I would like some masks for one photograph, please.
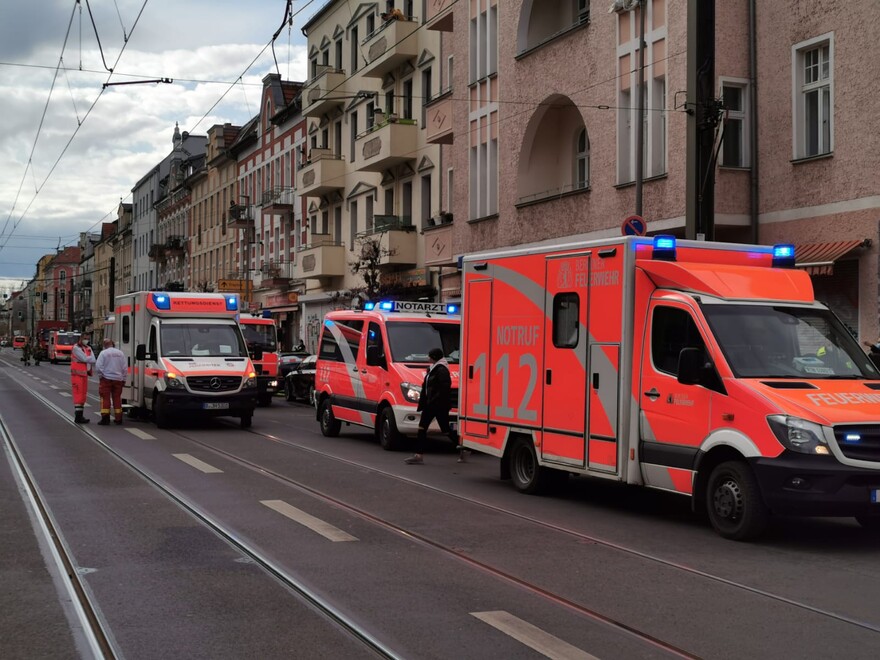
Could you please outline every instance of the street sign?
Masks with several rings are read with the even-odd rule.
[[[645,221],[641,216],[633,214],[627,217],[622,224],[621,229],[623,236],[645,236],[647,227]]]

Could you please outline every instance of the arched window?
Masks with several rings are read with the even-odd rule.
[[[588,188],[590,180],[590,146],[586,128],[579,131],[575,148],[575,165],[574,188],[579,189]]]

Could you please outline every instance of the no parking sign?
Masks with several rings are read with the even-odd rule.
[[[645,221],[641,216],[633,214],[627,217],[622,224],[621,228],[623,236],[645,236],[647,227]]]

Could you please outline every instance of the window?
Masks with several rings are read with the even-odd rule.
[[[722,81],[721,93],[726,115],[723,131],[723,138],[721,158],[721,165],[727,167],[748,167],[750,163],[748,156],[748,130],[746,110],[748,99],[748,92],[746,84],[727,81]]]
[[[659,306],[654,309],[652,325],[652,340],[651,347],[653,364],[657,370],[677,377],[678,371],[679,356],[683,348],[699,348],[705,350],[705,345],[701,335],[690,314],[685,310],[677,308]]]
[[[357,110],[354,110],[350,115],[350,162],[355,162],[356,158],[356,140],[358,133],[358,125]]]
[[[319,359],[341,362],[349,360],[353,362],[358,354],[362,335],[363,321],[338,320],[334,321],[329,320],[325,322],[319,350]],[[341,336],[343,343],[341,348],[337,339],[337,335]]]
[[[335,42],[335,65],[338,70],[343,70],[343,44],[341,39],[336,41]]]
[[[375,29],[375,13],[369,13],[366,17],[366,29],[368,37],[374,33]]]
[[[422,71],[422,105],[421,122],[422,128],[426,128],[426,105],[432,100],[432,69],[429,67]]]
[[[350,239],[349,250],[353,252],[356,242],[356,238],[358,231],[358,205],[356,201],[352,201],[350,204]]]
[[[359,39],[357,26],[356,26],[351,29],[350,35],[351,51],[351,73],[358,71],[358,61]]]
[[[413,119],[413,82],[411,77],[403,82],[403,118],[408,119]]]
[[[558,348],[576,348],[579,341],[579,294],[573,293],[560,293],[555,295],[553,301],[553,345]]]
[[[580,189],[589,187],[590,163],[590,148],[589,139],[585,128],[578,133],[576,148],[575,165],[575,177],[574,188]]]
[[[794,84],[794,158],[804,158],[831,153],[833,149],[833,35],[827,35],[796,45],[793,50]]]
[[[366,350],[366,362],[367,366],[377,366],[384,367],[386,363],[384,351],[384,346],[381,329],[377,323],[370,323],[368,327]]]

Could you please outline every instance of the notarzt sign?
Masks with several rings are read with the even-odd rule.
[[[421,302],[405,301],[394,301],[394,310],[398,312],[433,313],[439,313],[443,314],[447,313],[447,305],[443,303]]]

